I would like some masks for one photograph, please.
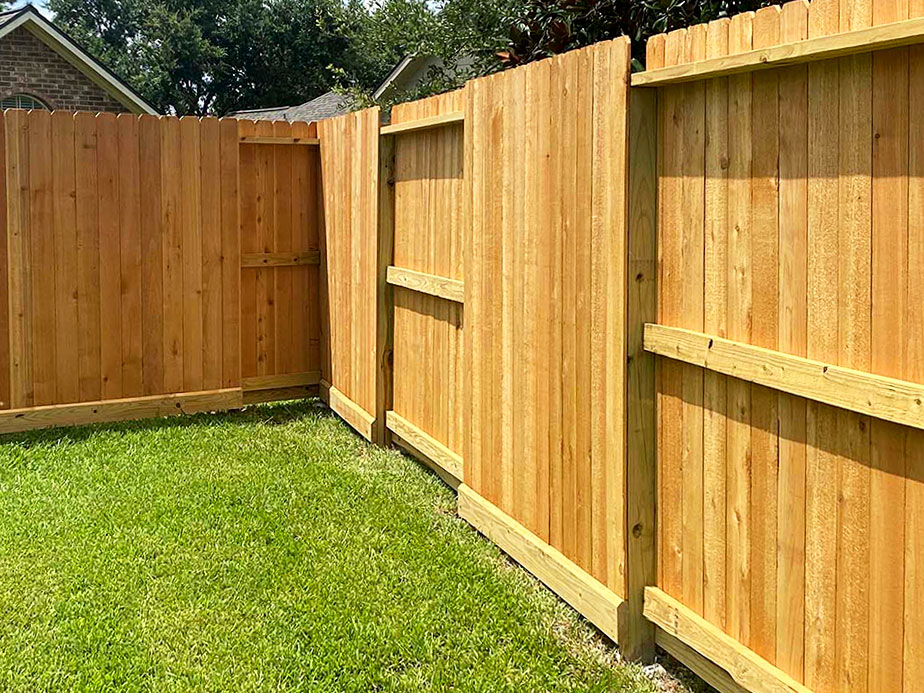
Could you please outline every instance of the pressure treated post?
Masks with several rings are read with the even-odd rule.
[[[394,202],[394,166],[395,144],[393,135],[379,135],[379,170],[378,183],[379,187],[377,243],[377,290],[376,310],[377,316],[376,339],[376,402],[374,442],[385,447],[391,442],[386,423],[386,412],[392,408],[393,388],[393,301],[392,288],[387,282],[387,268],[393,264],[395,207]]]
[[[645,586],[655,584],[656,570],[656,458],[655,369],[654,357],[643,349],[643,330],[645,322],[655,322],[657,302],[657,257],[656,240],[657,184],[657,90],[632,88],[630,92],[629,107],[627,334],[628,375],[626,392],[628,413],[626,490],[627,496],[627,598],[619,629],[620,648],[627,658],[647,662],[653,660],[655,629],[643,615]]]

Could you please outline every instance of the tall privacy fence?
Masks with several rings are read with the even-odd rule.
[[[8,111],[3,116],[0,138],[5,163],[0,190],[3,198],[0,300],[9,307],[0,313],[0,432],[55,425],[239,407],[243,402],[303,394],[320,383],[319,231],[322,225],[318,202],[319,168],[317,146],[295,146],[316,141],[314,126],[224,120],[82,113]]]
[[[2,126],[4,215],[0,291],[0,431],[227,407],[318,392],[360,435],[380,444],[394,443],[423,460],[458,490],[460,514],[593,622],[632,658],[647,659],[657,643],[722,691],[913,691],[924,683],[924,497],[924,20],[921,2],[817,0],[761,10],[654,37],[648,44],[648,70],[630,76],[629,41],[618,39],[471,82],[461,91],[396,107],[386,127],[375,108],[312,125],[79,114],[5,113]]]

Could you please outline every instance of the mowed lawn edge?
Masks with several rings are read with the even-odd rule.
[[[0,439],[0,688],[6,690],[119,690],[501,691],[654,691],[638,667],[621,665],[616,654],[589,625],[455,515],[455,495],[432,474],[401,453],[368,446],[325,409],[310,401],[251,407],[244,412],[30,433]]]

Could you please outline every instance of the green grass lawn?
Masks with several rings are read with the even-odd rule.
[[[614,651],[570,610],[455,516],[455,495],[415,462],[397,453],[367,446],[324,409],[305,403],[250,408],[241,413],[27,434],[0,441],[0,690],[407,691],[652,691],[655,687],[635,669],[618,665]]]

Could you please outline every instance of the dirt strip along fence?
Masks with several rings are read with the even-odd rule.
[[[240,407],[245,402],[316,392],[320,377],[319,232],[322,222],[318,201],[319,165],[314,126],[224,120],[82,113],[7,111],[2,120],[2,189],[6,210],[2,219],[2,300],[8,308],[0,312],[0,431]]]

